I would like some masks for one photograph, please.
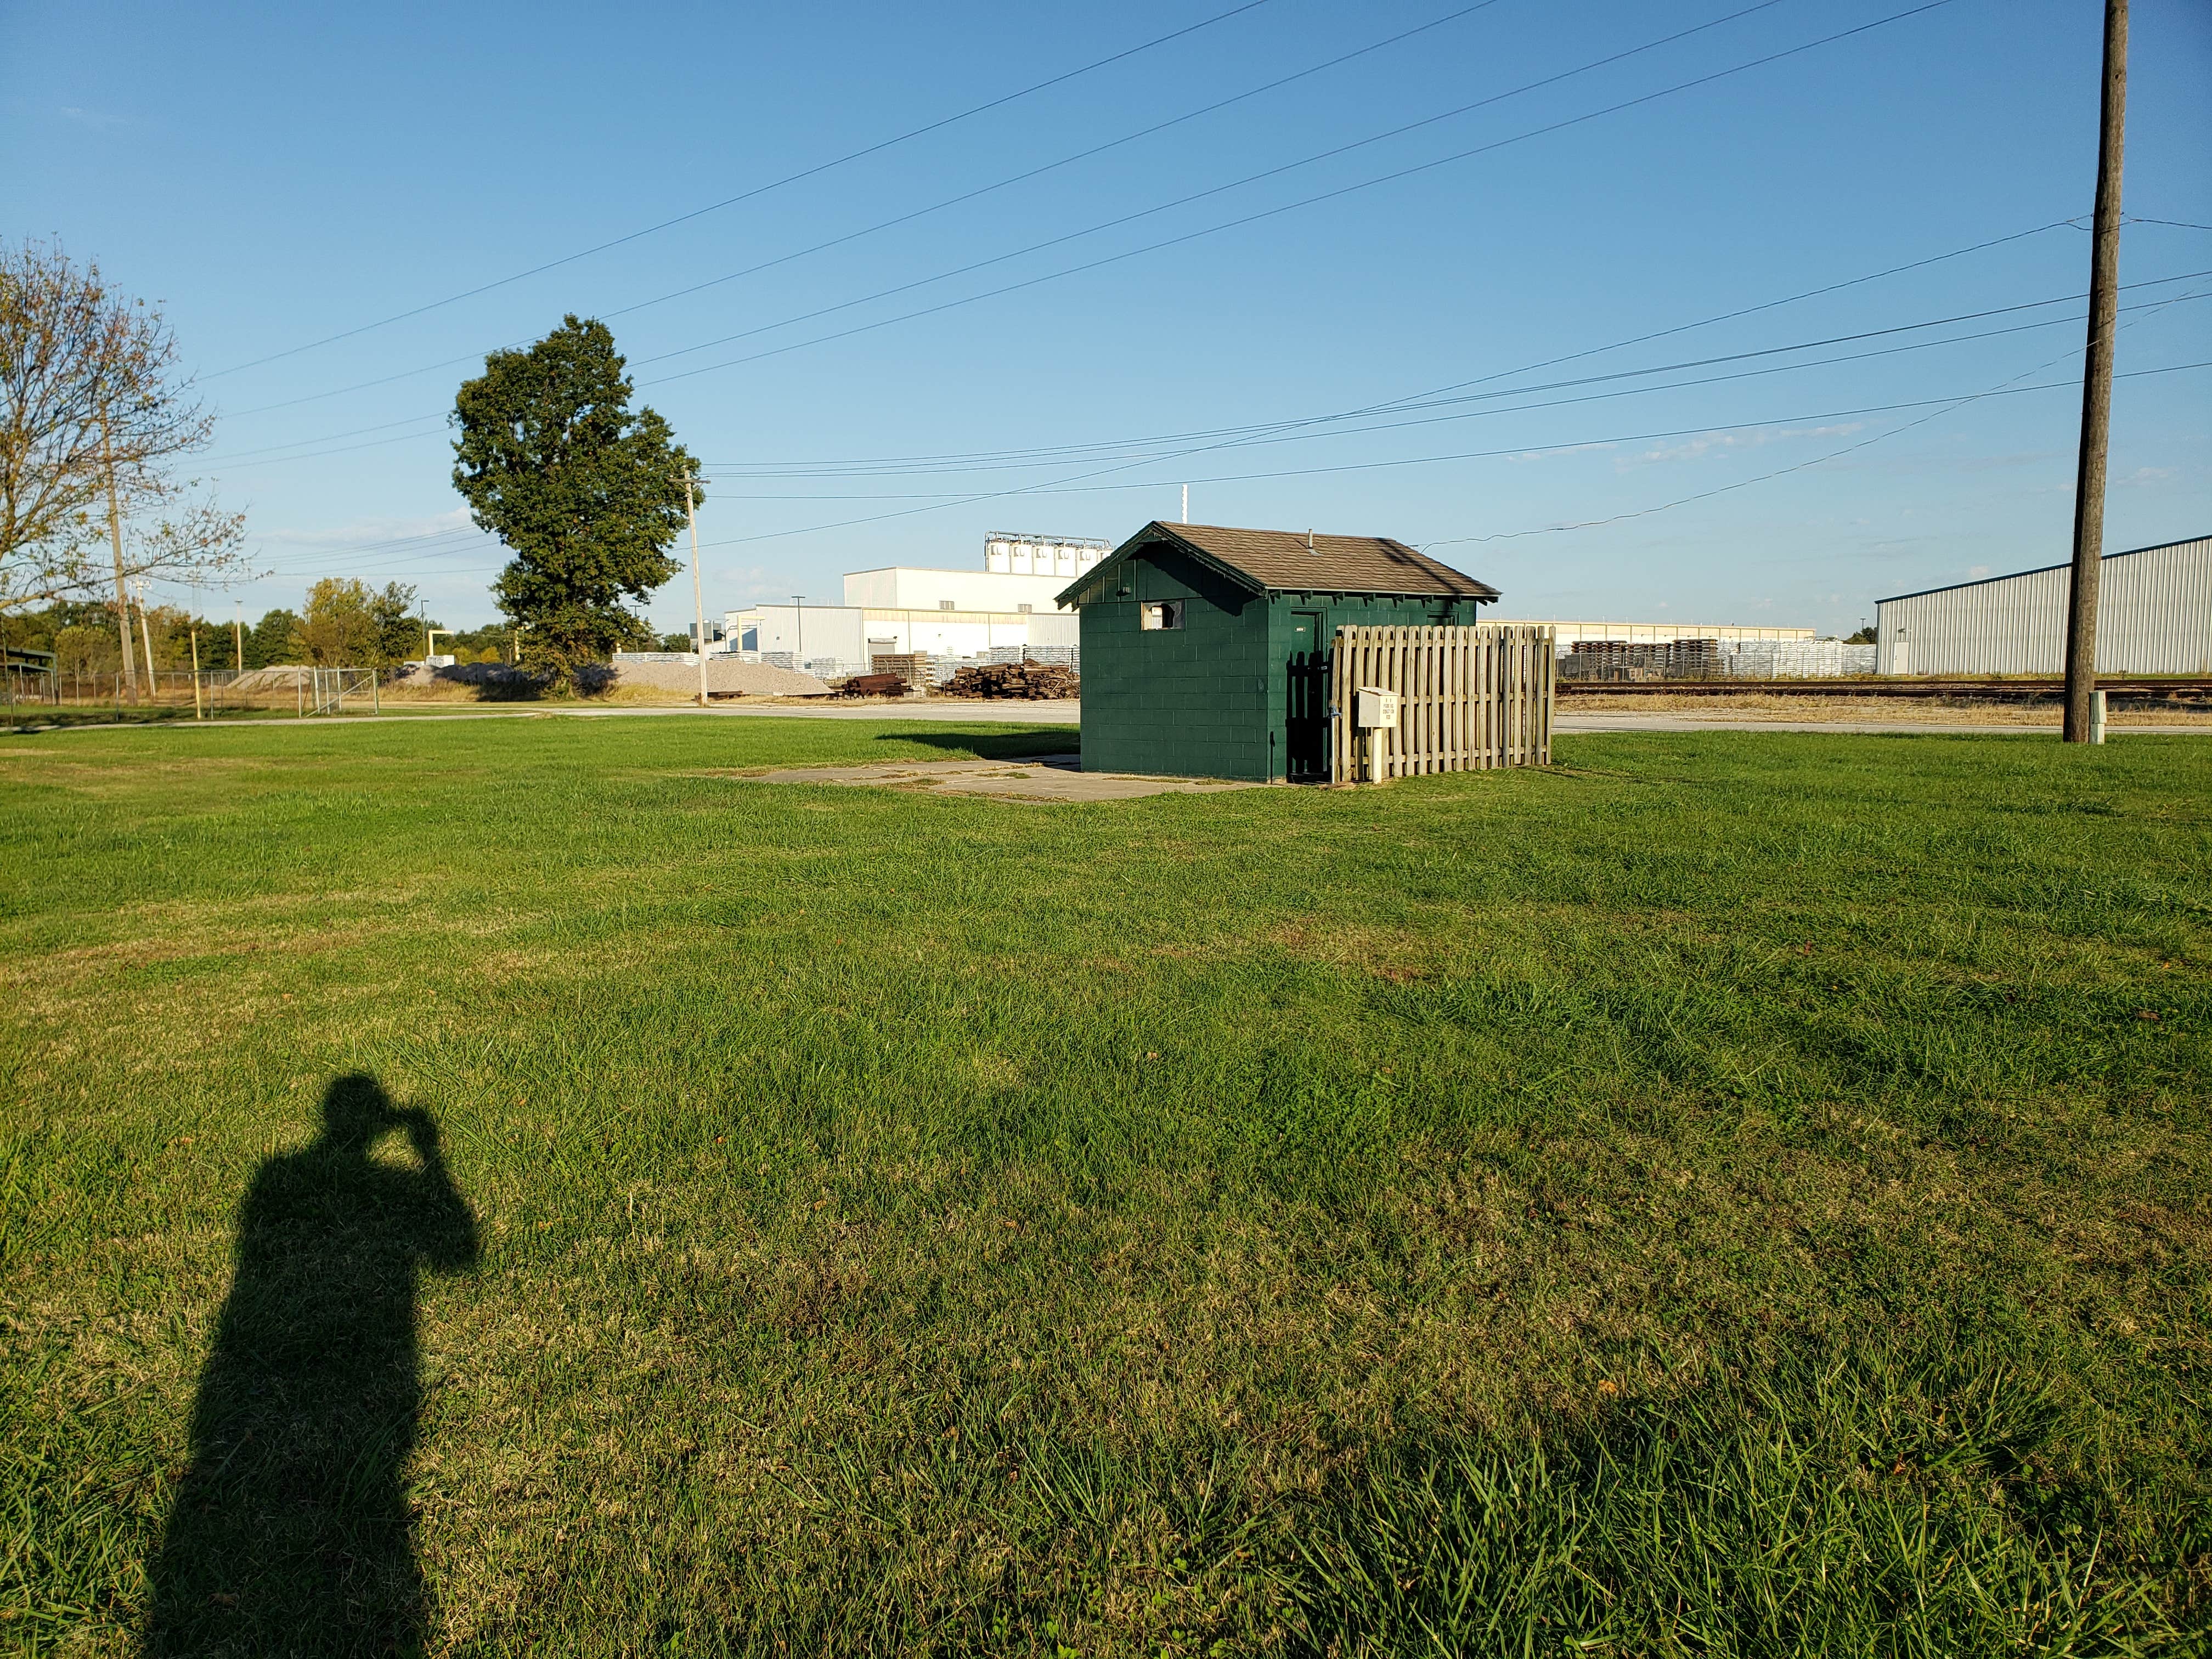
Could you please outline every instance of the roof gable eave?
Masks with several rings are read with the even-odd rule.
[[[1055,604],[1072,608],[1078,605],[1078,594],[1109,574],[1116,572],[1147,548],[1164,542],[1206,568],[1253,594],[1264,597],[1269,590],[1264,582],[1176,533],[1173,526],[1157,520],[1151,521],[1105,558],[1056,595]]]

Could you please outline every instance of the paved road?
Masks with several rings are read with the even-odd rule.
[[[395,711],[380,717],[350,711],[340,717],[294,717],[106,723],[67,728],[100,731],[275,726],[365,726],[387,721],[409,723],[554,717],[592,719],[671,716],[795,718],[849,720],[919,720],[933,722],[1079,726],[1080,704],[1075,701],[927,701],[912,703],[872,705],[781,706],[714,705],[703,711],[694,706],[600,706],[554,702],[423,712]]]
[[[1785,720],[1748,718],[1717,711],[1712,714],[1639,712],[1601,714],[1561,714],[1555,716],[1555,734],[1607,732],[1745,731],[1874,734],[1939,734],[2057,737],[2061,728],[2056,718],[2047,725],[1945,723],[1909,720]],[[2212,721],[2190,726],[2108,723],[2107,732],[2115,736],[2174,735],[2212,736]]]
[[[1732,731],[1850,733],[2056,736],[2058,724],[2022,726],[1937,723],[1900,719],[1826,721],[1749,719],[1724,711],[1693,712],[1559,714],[1554,723],[1558,733]],[[812,706],[720,704],[703,711],[708,718],[793,718],[839,720],[883,720],[1073,726],[1079,725],[1080,704],[1073,701],[956,701],[934,699],[907,703]],[[702,711],[690,706],[611,706],[553,702],[417,713],[396,713],[385,719],[416,722],[557,717],[589,719],[699,716]],[[336,719],[324,717],[162,722],[161,727],[276,725],[364,726],[377,723],[371,716],[349,714]],[[2117,723],[2107,727],[2114,736],[2212,736],[2212,721],[2190,726]],[[146,729],[142,723],[127,722],[76,730]]]

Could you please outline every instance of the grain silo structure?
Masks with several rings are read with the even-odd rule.
[[[1877,602],[1878,672],[1885,674],[2056,675],[2063,672],[2069,566],[2063,564],[1881,599]],[[2096,672],[2113,675],[2212,675],[2212,536],[2104,556],[2099,586]]]

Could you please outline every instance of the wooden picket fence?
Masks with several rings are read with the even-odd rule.
[[[1466,626],[1342,626],[1337,629],[1331,667],[1331,781],[1346,783],[1448,771],[1550,763],[1556,672],[1554,629],[1525,623]],[[1397,727],[1363,732],[1356,726],[1357,692],[1363,688],[1396,691],[1401,698]]]

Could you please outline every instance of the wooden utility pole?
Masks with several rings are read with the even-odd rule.
[[[234,668],[237,672],[243,674],[242,618],[242,601],[234,601]]]
[[[200,678],[200,667],[197,645],[197,628],[191,631],[191,642],[195,720],[204,719]]]
[[[153,701],[158,701],[158,684],[150,641],[149,615],[147,603],[145,582],[139,582],[138,605],[142,641],[143,645],[149,696]]]
[[[695,469],[686,476],[686,505],[691,548],[696,622],[695,645],[698,667],[698,705],[703,708],[709,705],[707,655],[708,639],[703,609],[703,593],[694,504],[694,495],[697,481]]]
[[[106,479],[109,522],[114,569],[116,606],[124,678],[134,705],[138,700],[138,682],[130,628],[130,604],[125,574],[118,507],[107,422],[104,415],[102,420],[103,461]]]
[[[2065,656],[2066,695],[2063,738],[2068,743],[2091,743],[2102,736],[2093,729],[2098,607],[2116,315],[2126,81],[2128,0],[2106,0],[2099,170],[2093,224],[2093,257]]]

